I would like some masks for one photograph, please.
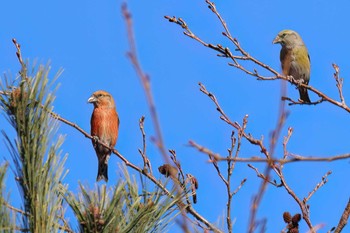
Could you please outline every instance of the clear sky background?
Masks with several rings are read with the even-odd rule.
[[[217,57],[215,52],[184,36],[180,27],[165,20],[164,15],[183,17],[193,32],[208,42],[230,47],[232,52],[235,47],[220,33],[224,30],[217,18],[207,7],[204,1],[168,0],[129,1],[128,5],[133,17],[138,53],[143,69],[150,75],[152,88],[167,148],[176,150],[184,171],[197,177],[199,182],[197,211],[210,221],[222,223],[227,198],[225,188],[206,156],[187,146],[189,140],[193,140],[225,156],[230,145],[231,128],[221,121],[213,103],[199,91],[198,82],[202,82],[218,99],[226,113],[235,121],[241,122],[245,114],[250,115],[247,131],[257,138],[263,136],[268,146],[270,132],[275,128],[280,98],[280,81],[259,81],[227,65],[228,60]],[[60,87],[53,107],[57,113],[88,131],[93,106],[86,103],[88,98],[95,91],[100,89],[108,91],[114,96],[121,121],[119,137],[116,148],[131,161],[141,166],[142,160],[137,150],[142,144],[138,121],[143,114],[146,118],[147,148],[154,170],[164,162],[150,139],[154,132],[144,93],[139,80],[126,56],[128,48],[125,24],[121,12],[121,1],[69,1],[36,1],[1,1],[0,6],[0,72],[15,75],[19,67],[11,39],[15,37],[22,46],[23,56],[33,62],[46,63],[51,60],[51,78],[61,67],[65,70],[59,79]],[[217,8],[226,21],[233,35],[249,53],[279,71],[279,45],[273,45],[272,41],[280,30],[289,28],[299,32],[307,46],[311,57],[312,67],[310,84],[334,98],[339,98],[333,77],[332,63],[339,64],[344,82],[344,100],[350,99],[349,60],[349,1],[341,0],[335,2],[318,0],[289,2],[276,0],[242,1],[215,1]],[[295,129],[288,146],[290,152],[306,156],[326,156],[349,153],[350,123],[349,113],[327,103],[314,106],[289,106],[290,115],[282,132],[285,136],[289,125]],[[348,160],[329,163],[297,163],[284,166],[284,173],[287,181],[300,198],[306,197],[328,170],[333,172],[327,184],[315,193],[309,202],[312,224],[325,224],[319,232],[326,232],[337,224],[349,197],[350,187],[347,180],[350,174]],[[65,179],[73,193],[78,190],[78,181],[94,186],[97,170],[97,160],[91,142],[73,128],[61,124],[59,132],[67,136],[62,151],[69,154],[65,167],[70,170]],[[252,198],[256,194],[261,181],[246,164],[238,164],[233,175],[233,190],[245,177],[248,181],[233,199],[232,214],[235,232],[246,232]],[[283,188],[269,186],[259,209],[258,219],[267,218],[267,232],[280,232],[285,226],[282,217],[282,212],[300,213],[299,207]],[[114,156],[109,161],[109,186],[114,185],[118,176],[118,158]],[[240,156],[247,157],[260,155],[257,148],[244,141]],[[18,197],[13,175],[9,172],[7,183],[14,200]],[[0,145],[1,159],[10,157],[2,137]],[[297,99],[298,91],[288,84],[288,96]],[[1,116],[1,128],[10,133],[7,121]],[[278,143],[277,155],[281,156],[282,139]],[[301,232],[307,232],[306,222],[301,222]],[[259,163],[254,165],[263,171],[264,166]],[[310,93],[310,98],[316,101],[317,95]],[[177,232],[178,228],[174,227],[169,232]],[[221,169],[227,168],[223,162]]]

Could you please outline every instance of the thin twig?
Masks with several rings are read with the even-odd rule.
[[[26,212],[11,205],[3,199],[2,202],[4,205],[5,206],[10,209],[16,212],[26,216],[30,216],[30,213]]]
[[[280,187],[282,186],[282,184],[278,184],[275,180],[271,181],[266,175],[260,172],[259,171],[258,169],[251,164],[248,164],[248,167],[254,170],[259,178],[261,178],[262,179],[267,181],[265,182],[272,184],[273,186]]]
[[[341,102],[345,107],[346,105],[345,100],[344,98],[342,89],[343,85],[343,78],[340,78],[339,75],[339,66],[333,63],[332,65],[335,71],[335,73],[333,75],[335,79],[337,88],[338,88],[339,95]]]
[[[315,187],[309,194],[306,198],[304,198],[303,202],[306,203],[307,203],[315,192],[324,185],[328,182],[328,178],[327,180],[328,176],[333,172],[329,171],[322,177],[322,181],[315,186]]]
[[[151,163],[149,159],[146,154],[146,135],[144,129],[144,122],[145,118],[146,117],[142,116],[139,121],[139,126],[142,136],[142,141],[143,147],[141,151],[139,148],[139,152],[141,155],[144,163],[144,167],[143,169],[146,173],[147,171],[147,167],[149,171],[152,174],[153,171],[152,170]]]
[[[231,179],[236,162],[230,160],[228,161],[227,162],[227,182],[226,186],[227,192],[226,215],[227,215],[226,219],[228,230],[229,233],[231,233],[233,228],[232,224],[231,213],[232,198],[236,191],[232,192],[231,191]],[[235,147],[237,139],[234,136],[234,131],[232,131],[231,134],[231,146],[228,150],[229,153],[228,158],[232,158],[233,156],[233,151]],[[237,147],[235,155],[235,157],[237,157],[239,153],[241,142],[242,137],[240,133]],[[238,192],[243,185],[245,181],[237,188]]]
[[[216,170],[218,175],[227,187],[229,184],[228,182],[221,172],[217,162],[214,157],[210,154],[208,154],[208,156],[213,165]]]
[[[293,132],[293,128],[292,127],[288,127],[288,132],[287,136],[284,137],[283,144],[283,159],[286,159],[288,155],[287,145],[290,139]]]
[[[244,158],[240,157],[230,158],[224,157],[217,153],[212,152],[211,150],[193,141],[189,141],[189,146],[196,148],[199,151],[205,154],[209,154],[213,157],[215,161],[231,161],[243,163],[267,163],[267,162],[284,164],[296,162],[330,162],[338,160],[342,160],[350,158],[350,153],[341,155],[337,155],[326,157],[309,157],[297,155],[294,155],[289,153],[288,155],[293,157],[288,159],[283,159],[271,158],[273,159],[262,158],[258,156],[253,156],[249,158]],[[211,160],[209,160],[209,162],[214,162]]]
[[[245,177],[240,183],[240,184],[232,193],[233,195],[237,194],[237,193],[243,186],[247,180]]]
[[[15,46],[17,51],[16,50],[16,55],[21,66],[21,70],[20,72],[22,79],[28,80],[27,79],[27,67],[26,65],[23,61],[23,60],[21,52],[21,47],[20,45],[14,37],[12,40],[12,41]]]

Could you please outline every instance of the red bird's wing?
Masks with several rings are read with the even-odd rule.
[[[115,109],[111,109],[95,108],[92,115],[91,120],[91,135],[98,137],[98,139],[105,143],[111,147],[115,146],[118,137],[119,125],[119,119]],[[97,153],[106,153],[110,152],[108,149],[101,145],[97,145],[98,143],[92,140],[93,145]]]

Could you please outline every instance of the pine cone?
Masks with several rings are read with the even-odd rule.
[[[285,222],[286,223],[290,223],[292,221],[292,217],[290,213],[288,212],[284,212],[283,214],[283,218]]]

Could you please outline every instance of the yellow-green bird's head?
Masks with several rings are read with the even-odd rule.
[[[304,44],[304,43],[299,34],[296,32],[292,30],[286,29],[288,30],[283,30],[279,32],[275,39],[273,40],[273,44],[277,44],[278,43],[282,45],[283,47],[292,48],[299,45],[299,46],[303,46]]]

